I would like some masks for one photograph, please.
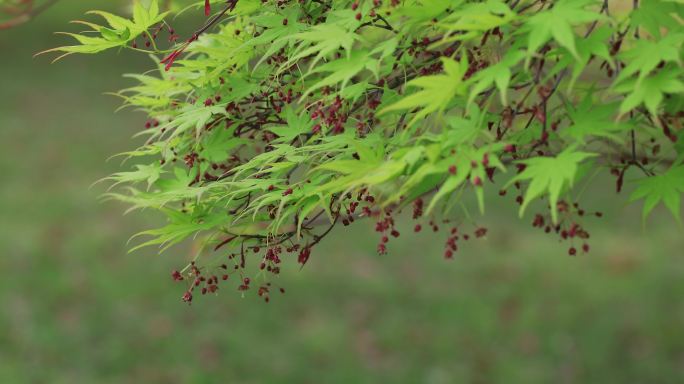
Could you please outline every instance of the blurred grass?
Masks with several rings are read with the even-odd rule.
[[[126,242],[131,234],[159,223],[144,213],[122,217],[123,205],[97,203],[101,188],[88,189],[92,182],[119,168],[117,162],[104,162],[108,156],[134,147],[130,136],[140,128],[144,117],[130,112],[113,113],[119,101],[101,94],[127,85],[119,74],[148,69],[146,58],[116,53],[92,57],[72,57],[54,65],[31,55],[65,41],[50,35],[89,8],[112,8],[117,1],[64,1],[32,23],[0,34],[0,140],[2,144],[0,202],[0,383],[381,383],[684,383],[684,259],[682,231],[660,211],[642,232],[638,207],[623,208],[607,187],[587,191],[587,209],[605,211],[607,218],[592,222],[592,253],[574,258],[565,256],[567,246],[530,228],[527,218],[519,222],[510,196],[493,202],[483,223],[490,228],[489,239],[464,245],[452,262],[441,259],[443,236],[429,234],[411,235],[408,222],[401,238],[391,243],[389,256],[375,255],[376,237],[369,225],[361,223],[327,238],[301,273],[291,260],[279,283],[289,291],[266,306],[251,295],[244,299],[226,286],[217,297],[202,298],[189,307],[180,303],[181,287],[171,283],[168,273],[188,259],[188,245],[157,257],[153,248],[127,255]]]

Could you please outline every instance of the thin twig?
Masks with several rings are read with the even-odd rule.
[[[4,30],[12,28],[30,21],[31,20],[52,6],[60,0],[49,0],[39,6],[19,15],[12,19],[0,24],[0,30]]]

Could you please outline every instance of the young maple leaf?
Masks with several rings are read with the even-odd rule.
[[[530,202],[544,194],[548,194],[553,223],[557,223],[558,219],[557,204],[562,190],[566,187],[571,187],[574,183],[579,164],[587,158],[595,156],[595,154],[582,152],[577,152],[572,148],[568,148],[555,157],[538,157],[525,160],[520,162],[526,165],[525,170],[510,180],[506,188],[514,183],[518,181],[526,180],[530,181],[519,212],[521,217]]]
[[[529,30],[528,41],[528,64],[532,54],[544,45],[548,40],[552,38],[561,46],[567,49],[576,59],[580,59],[575,43],[575,38],[573,30],[573,26],[580,24],[590,22],[602,18],[602,16],[596,12],[589,10],[585,10],[588,6],[597,3],[593,0],[562,0],[554,3],[554,7],[544,12],[540,12],[529,18],[525,27]]]
[[[621,116],[643,103],[651,114],[655,116],[666,94],[679,94],[684,93],[684,83],[682,80],[683,70],[679,68],[667,68],[667,67],[656,74],[647,77],[642,80],[635,79],[631,79],[613,88],[616,92],[628,94],[620,105],[619,112]]]
[[[681,64],[680,56],[682,44],[684,44],[684,33],[673,33],[658,41],[648,40],[640,40],[635,43],[634,47],[620,55],[627,62],[627,66],[621,71],[615,82],[615,85],[635,74],[639,72],[639,80],[642,80],[662,62],[666,63],[672,62]]]
[[[684,165],[680,164],[672,167],[664,173],[659,175],[644,178],[637,180],[637,187],[630,197],[630,201],[635,201],[640,199],[644,199],[644,205],[642,215],[644,221],[655,207],[656,207],[661,201],[681,225],[680,210],[681,196],[684,191]]]
[[[466,88],[463,82],[463,77],[468,68],[468,61],[464,55],[463,62],[458,62],[448,58],[442,57],[445,74],[419,77],[406,83],[406,87],[421,87],[422,90],[407,96],[395,103],[381,110],[380,114],[397,110],[411,110],[420,107],[420,111],[415,114],[409,125],[413,125],[415,122],[433,112],[442,112],[447,106],[454,96],[465,94]]]

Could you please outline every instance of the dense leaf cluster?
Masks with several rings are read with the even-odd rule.
[[[661,202],[678,218],[684,185],[683,80],[684,7],[679,1],[514,0],[504,1],[426,0],[218,0],[193,2],[187,9],[171,3],[170,13],[156,0],[134,4],[132,19],[97,11],[107,25],[82,22],[93,31],[71,35],[79,44],[49,50],[67,55],[121,48],[154,53],[155,71],[129,75],[137,84],[118,93],[127,105],[149,114],[144,146],[125,154],[134,168],[108,178],[124,188],[107,195],[130,203],[134,209],[151,208],[165,213],[169,225],[140,234],[152,237],[138,246],[168,246],[201,234],[202,244],[229,254],[234,263],[229,268],[210,253],[173,277],[191,282],[185,300],[191,300],[194,286],[213,292],[218,284],[212,265],[242,275],[240,290],[250,289],[244,269],[251,259],[265,271],[278,274],[281,257],[291,252],[304,265],[313,247],[337,224],[369,217],[382,237],[377,250],[385,253],[389,236],[399,236],[393,214],[407,205],[434,230],[446,220],[456,224],[470,216],[460,201],[474,194],[483,213],[487,188],[516,193],[521,217],[533,201],[542,199],[547,208],[535,216],[534,225],[588,247],[582,220],[587,217],[576,201],[581,190],[602,174],[614,178],[619,193],[627,171],[636,178],[630,201],[644,199],[644,217]],[[178,36],[165,21],[171,14],[204,10],[207,23],[190,36]],[[446,257],[453,255],[458,240],[468,237],[454,226],[447,241]],[[268,297],[269,285],[264,284],[258,294]],[[482,237],[487,231],[479,227],[474,234]]]

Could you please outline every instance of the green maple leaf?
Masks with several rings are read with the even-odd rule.
[[[468,109],[467,116],[462,117],[458,116],[449,116],[445,119],[447,124],[442,134],[441,141],[442,145],[447,148],[451,148],[465,144],[474,145],[477,139],[483,135],[487,135],[485,126],[487,117],[487,113],[482,111],[476,104],[471,104]]]
[[[317,82],[305,91],[302,95],[302,99],[312,92],[323,87],[341,83],[341,89],[343,89],[353,76],[365,69],[373,70],[376,68],[377,60],[370,58],[368,52],[364,50],[354,51],[349,57],[345,57],[326,63],[315,68],[311,73],[327,73],[328,75]]]
[[[124,46],[128,43],[147,31],[150,27],[162,21],[168,12],[160,13],[158,0],[151,0],[149,7],[145,8],[139,1],[134,3],[133,12],[133,20],[129,20],[119,16],[103,11],[91,11],[87,13],[101,16],[108,24],[110,28],[98,25],[94,23],[82,21],[75,21],[75,23],[85,25],[100,33],[101,37],[83,35],[72,33],[60,33],[72,37],[78,41],[79,45],[64,46],[50,49],[38,53],[37,55],[52,52],[64,52],[53,61],[56,61],[73,53],[92,54],[116,47]]]
[[[552,219],[555,224],[558,220],[557,205],[560,195],[564,188],[571,187],[574,183],[579,164],[588,158],[595,156],[595,154],[580,152],[576,152],[572,147],[565,150],[555,157],[538,157],[525,160],[520,162],[526,165],[525,170],[510,180],[506,187],[507,187],[518,181],[530,180],[522,205],[519,211],[520,216],[522,217],[527,206],[535,199],[548,193],[551,210]]]
[[[136,135],[150,135],[154,137],[160,136],[170,132],[169,137],[172,138],[176,137],[187,131],[194,129],[197,137],[214,114],[220,114],[225,113],[225,108],[216,105],[207,107],[200,103],[185,105],[173,119],[155,128],[142,131]]]
[[[641,39],[636,42],[634,47],[622,53],[620,57],[625,60],[628,64],[620,73],[614,82],[617,84],[635,74],[639,72],[639,79],[642,80],[662,62],[673,62],[681,65],[681,48],[684,41],[684,34],[680,33],[672,33],[667,36],[657,41],[646,39]]]
[[[615,66],[607,44],[612,33],[611,29],[607,27],[599,27],[591,35],[576,42],[577,57],[573,57],[565,55],[560,56],[560,59],[551,73],[555,74],[572,65],[572,71],[570,80],[567,89],[571,91],[580,75],[585,72],[586,67],[594,56],[606,61],[611,68]]]
[[[345,50],[348,58],[352,53],[352,46],[354,42],[361,39],[359,35],[336,24],[321,24],[313,27],[308,31],[299,33],[286,37],[286,39],[299,42],[299,44],[288,61],[281,66],[281,68],[287,68],[296,61],[314,54],[316,55],[311,62],[309,66],[309,70],[313,69],[316,63],[328,55],[332,54],[341,48]]]
[[[422,90],[407,96],[380,111],[380,115],[391,111],[421,108],[414,116],[409,125],[415,124],[415,122],[433,112],[443,112],[455,95],[464,95],[466,88],[463,82],[463,76],[467,70],[468,66],[467,58],[464,56],[463,61],[459,63],[449,58],[442,57],[442,61],[444,66],[445,74],[429,76],[419,77],[406,83],[406,87],[420,87]]]
[[[183,168],[177,167],[173,169],[175,178],[163,179],[158,180],[156,184],[162,191],[166,192],[181,191],[185,190],[192,181],[193,181],[195,174],[193,174],[192,170],[187,170]]]
[[[284,10],[283,14],[273,14],[259,15],[251,18],[252,22],[264,29],[263,33],[258,36],[250,38],[245,44],[253,47],[257,47],[266,45],[268,48],[264,53],[261,59],[254,65],[253,72],[267,59],[287,45],[293,45],[294,41],[289,37],[295,34],[302,32],[306,29],[306,24],[298,23],[299,11],[294,7]],[[283,25],[283,19],[288,19],[287,25]]]
[[[473,180],[475,176],[483,180],[487,177],[485,168],[479,161],[486,153],[489,158],[489,166],[495,167],[505,173],[505,167],[496,154],[496,151],[500,150],[503,145],[499,144],[490,146],[484,146],[480,148],[474,148],[467,144],[452,147],[456,154],[447,159],[444,159],[437,164],[442,173],[448,175],[433,197],[428,206],[426,212],[429,214],[433,211],[439,201],[451,194],[468,180]],[[481,213],[484,213],[484,188],[481,186],[474,189],[478,203],[478,207]],[[456,166],[456,174],[451,174],[448,170],[451,165]],[[445,147],[449,147],[450,143],[444,142]]]
[[[194,209],[192,213],[187,213],[170,209],[161,209],[167,215],[169,223],[163,227],[137,233],[131,239],[143,236],[152,236],[154,238],[136,246],[129,250],[129,253],[141,248],[152,245],[159,245],[162,252],[170,247],[191,236],[202,231],[209,230],[226,223],[227,219],[226,215],[219,213],[210,213],[200,209]]]
[[[684,191],[684,165],[680,164],[672,167],[666,172],[656,176],[648,177],[637,180],[637,187],[630,197],[630,201],[635,201],[640,199],[644,199],[644,205],[642,213],[643,220],[645,220],[651,212],[658,204],[662,202],[680,224],[681,223],[680,212],[681,196]]]
[[[135,165],[136,170],[128,172],[119,172],[99,181],[109,180],[114,181],[114,184],[110,186],[110,189],[122,183],[135,183],[143,181],[147,181],[147,188],[148,188],[159,179],[160,175],[164,172],[158,162],[147,165],[139,164]]]
[[[489,1],[462,5],[460,10],[455,11],[449,14],[441,20],[436,26],[447,31],[446,32],[443,39],[439,42],[440,44],[457,40],[466,40],[490,30],[508,23],[514,19],[515,15],[505,3],[493,0]]]
[[[554,3],[554,7],[546,11],[540,12],[529,18],[525,26],[529,32],[528,37],[528,64],[532,54],[536,51],[552,38],[561,46],[567,49],[576,59],[580,59],[575,43],[575,36],[573,30],[573,26],[584,23],[590,22],[601,18],[601,15],[594,11],[584,9],[591,5],[595,5],[597,2],[593,0],[562,0]]]
[[[280,143],[288,143],[298,136],[302,134],[310,132],[313,125],[313,122],[306,112],[298,115],[293,107],[287,107],[285,111],[286,125],[273,125],[267,129],[280,137],[273,142]]]
[[[477,72],[468,82],[476,84],[471,89],[469,95],[468,106],[472,103],[477,95],[485,90],[493,84],[495,84],[500,94],[502,104],[507,106],[507,92],[509,83],[512,75],[511,68],[519,62],[525,57],[525,52],[518,50],[514,50],[506,54],[506,55],[500,62]]]
[[[655,75],[647,77],[642,80],[635,79],[631,79],[614,88],[615,92],[628,93],[620,106],[619,113],[622,115],[637,107],[643,103],[651,114],[656,115],[659,107],[664,98],[664,94],[680,94],[684,92],[684,83],[682,80],[683,70],[679,68],[666,67]]]
[[[674,30],[681,27],[681,19],[684,18],[684,4],[678,3],[674,1],[660,0],[642,0],[637,8],[633,10],[630,16],[630,23],[635,27],[639,26],[644,28],[653,36],[659,40],[662,36],[661,32],[663,28],[669,30]]]
[[[430,23],[431,21],[439,16],[448,9],[451,5],[449,1],[439,0],[424,0],[420,1],[415,1],[407,2],[401,7],[399,7],[395,13],[399,16],[405,17],[408,25],[416,25],[424,23]]]
[[[562,137],[570,137],[583,144],[593,136],[608,138],[617,142],[621,141],[620,137],[614,133],[616,133],[630,128],[628,124],[615,121],[614,117],[618,108],[617,103],[601,104],[597,104],[593,96],[595,92],[589,91],[581,103],[575,106],[571,105],[566,105],[567,114],[573,124],[559,131]]]
[[[226,129],[218,128],[212,131],[211,134],[204,138],[202,151],[200,152],[201,156],[211,162],[217,163],[225,161],[230,155],[233,149],[240,145],[249,143],[249,141],[245,139],[234,136],[235,128],[234,128]]]

